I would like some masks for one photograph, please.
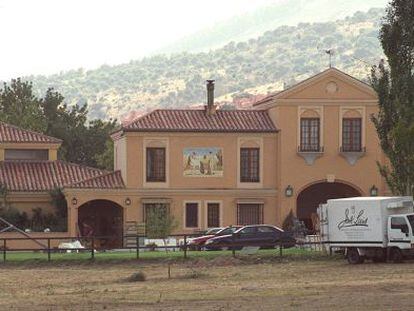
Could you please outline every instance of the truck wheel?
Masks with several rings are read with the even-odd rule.
[[[390,252],[390,258],[392,262],[397,263],[401,263],[403,260],[403,256],[401,250],[398,248],[392,248]]]
[[[355,248],[349,248],[347,251],[347,259],[350,264],[360,264],[364,262],[364,258],[360,256],[358,250]]]

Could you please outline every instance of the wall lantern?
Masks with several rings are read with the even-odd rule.
[[[125,202],[125,205],[129,206],[131,203],[131,199],[130,198],[126,198],[124,202]]]
[[[293,187],[290,185],[288,185],[285,190],[285,196],[287,197],[291,197],[293,194]]]
[[[377,196],[378,194],[378,189],[374,184],[370,189],[370,195],[373,196]]]
[[[76,197],[72,198],[72,205],[77,205],[78,202],[76,198],[74,198]]]

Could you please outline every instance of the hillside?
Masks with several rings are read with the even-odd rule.
[[[301,23],[296,26],[282,26],[266,32],[258,38],[238,43],[232,42],[221,48],[207,52],[193,53],[177,53],[170,56],[158,55],[116,66],[103,66],[97,69],[88,71],[80,69],[49,76],[34,76],[26,78],[34,81],[34,87],[39,91],[43,91],[50,86],[54,87],[64,95],[70,104],[88,102],[90,106],[91,118],[123,117],[132,111],[142,112],[159,107],[183,107],[204,102],[205,96],[204,80],[208,78],[216,79],[216,94],[220,100],[231,101],[240,98],[248,98],[252,93],[261,96],[279,89],[285,84],[293,83],[325,69],[328,64],[328,58],[323,49],[333,47],[337,51],[332,63],[337,67],[359,78],[365,78],[371,66],[357,59],[362,59],[369,63],[376,63],[383,56],[377,36],[381,18],[384,13],[382,9],[372,9],[365,13],[359,12],[350,17],[333,22],[317,23]]]
[[[367,0],[363,1],[355,0],[342,1],[334,0],[280,0],[278,1],[258,8],[248,13],[238,16],[236,16],[224,21],[212,24],[211,27],[202,30],[183,38],[157,51],[158,54],[168,53],[189,52],[206,52],[212,49],[219,48],[232,41],[238,42],[257,37],[269,30],[273,30],[283,25],[294,26],[302,22],[327,22],[345,18],[352,15],[357,11],[367,11],[371,8],[378,7],[378,8],[385,7],[389,0]]]

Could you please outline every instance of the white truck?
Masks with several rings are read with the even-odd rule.
[[[344,252],[349,263],[354,264],[363,263],[365,259],[370,259],[376,262],[384,262],[388,259],[394,262],[400,262],[405,258],[414,257],[414,238],[413,234],[414,222],[413,197],[353,197],[355,198],[334,199],[328,200],[326,204],[322,204],[318,209],[320,224],[321,241],[331,249],[338,249]]]

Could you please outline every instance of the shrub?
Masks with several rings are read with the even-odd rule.
[[[66,219],[62,219],[58,217],[52,213],[44,213],[42,209],[38,207],[32,209],[33,214],[30,218],[26,212],[21,212],[17,209],[11,206],[9,206],[0,208],[0,216],[13,225],[22,230],[29,229],[35,232],[43,232],[47,228],[55,232],[61,232],[65,231],[66,227]],[[8,226],[4,224],[0,224],[0,229],[4,229]]]
[[[283,230],[291,232],[294,236],[296,238],[300,238],[304,237],[307,233],[307,231],[306,227],[303,222],[298,219],[294,216],[292,211],[290,211],[290,212],[285,219],[282,225]]]
[[[146,244],[146,248],[147,247],[149,251],[155,251],[158,246],[155,242],[150,243]]]
[[[196,279],[203,278],[208,276],[207,274],[201,271],[193,269],[192,269],[186,273],[183,277],[185,279]]]
[[[164,243],[164,246],[166,246],[166,240],[171,233],[178,227],[178,223],[168,209],[164,207],[158,207],[154,208],[147,209],[146,233],[147,238],[154,239],[163,239]],[[165,252],[169,249],[165,248]]]
[[[140,271],[134,273],[129,277],[127,279],[128,282],[142,282],[146,281],[146,276],[144,272]]]
[[[19,212],[17,209],[10,206],[0,208],[0,217],[4,218],[5,220],[14,225],[20,229],[24,229],[30,226],[30,221],[27,214],[24,212]],[[0,229],[5,229],[3,228],[9,227],[8,226],[4,224],[0,224]]]
[[[154,208],[147,209],[146,222],[146,232],[147,238],[154,239],[167,239],[171,233],[178,225],[178,224],[173,215],[169,212],[167,208],[158,207]]]

